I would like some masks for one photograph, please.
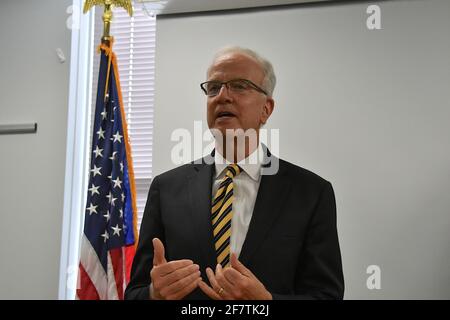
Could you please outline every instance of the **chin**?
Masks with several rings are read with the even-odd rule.
[[[216,129],[221,131],[225,135],[227,130],[232,130],[234,131],[239,129],[241,130],[245,130],[240,126],[216,126]]]
[[[221,119],[216,119],[214,124],[214,128],[221,131],[225,132],[225,130],[229,129],[233,129],[233,130],[241,128],[240,124],[234,119],[225,120]]]

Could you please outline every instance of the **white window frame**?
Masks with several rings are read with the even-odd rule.
[[[73,17],[79,17],[79,23],[74,23],[78,28],[72,28],[71,51],[70,80],[68,110],[67,129],[64,195],[63,217],[60,264],[58,298],[62,300],[74,299],[76,291],[76,282],[78,273],[79,255],[80,246],[79,242],[83,216],[79,212],[84,212],[87,190],[88,149],[89,131],[89,113],[86,106],[90,105],[91,97],[90,91],[91,85],[92,56],[90,53],[94,50],[93,41],[94,12],[92,11],[85,15],[81,12],[84,0],[73,0]]]

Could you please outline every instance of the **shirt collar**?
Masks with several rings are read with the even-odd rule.
[[[264,150],[259,142],[258,148],[251,154],[246,158],[238,162],[237,165],[251,177],[254,181],[259,181],[261,173],[261,161],[260,157],[264,154]],[[216,150],[214,153],[215,167],[215,174],[216,178],[219,177],[229,164],[233,164],[227,160]]]

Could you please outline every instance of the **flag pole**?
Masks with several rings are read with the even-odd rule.
[[[112,8],[113,6],[120,7],[124,8],[128,13],[130,17],[133,16],[132,0],[86,0],[84,5],[83,12],[85,15],[93,6],[103,5],[104,7],[103,22],[104,24],[102,40],[102,44],[106,44],[109,48],[112,38],[110,34],[110,26],[113,19],[113,15]]]
[[[132,0],[86,0],[84,5],[83,12],[85,14],[91,10],[95,6],[104,5],[104,12],[102,17],[103,21],[103,32],[100,49],[104,49],[107,54],[109,58],[108,67],[104,97],[105,102],[108,98],[109,76],[111,69],[112,54],[110,52],[112,49],[113,38],[110,34],[110,28],[113,17],[112,7],[115,6],[124,8],[128,13],[131,18],[133,14]]]

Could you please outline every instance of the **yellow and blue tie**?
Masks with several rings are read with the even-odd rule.
[[[224,268],[230,263],[230,248],[231,226],[231,222],[233,214],[232,207],[232,203],[234,198],[233,193],[233,178],[241,172],[241,168],[235,164],[231,164],[226,169],[226,173],[217,191],[212,203],[212,221],[214,240],[216,252],[217,260]]]

